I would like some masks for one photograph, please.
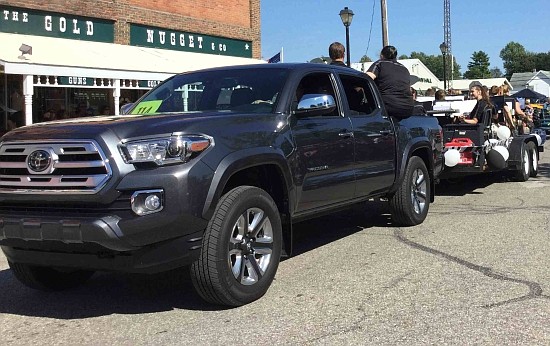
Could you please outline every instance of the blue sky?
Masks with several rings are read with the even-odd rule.
[[[262,0],[261,5],[261,20],[262,58],[268,59],[284,48],[284,62],[305,62],[322,55],[328,57],[328,45],[335,40],[345,44],[345,30],[338,13],[346,6],[355,13],[350,29],[350,53],[352,62],[358,62],[365,53],[373,60],[377,59],[382,45],[380,0]],[[527,0],[523,1],[511,0],[488,1],[478,0],[451,0],[451,10],[452,52],[461,68],[461,73],[465,72],[473,52],[482,50],[489,55],[491,67],[498,67],[504,72],[499,54],[501,49],[511,41],[519,42],[530,52],[550,52],[550,37],[548,30],[549,0]],[[423,52],[430,55],[440,54],[439,45],[443,42],[444,0],[387,0],[387,10],[389,43],[397,48],[399,54],[409,54],[414,51]]]

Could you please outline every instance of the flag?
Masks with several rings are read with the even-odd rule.
[[[279,52],[269,59],[268,58],[268,63],[277,63],[281,62],[281,52]]]

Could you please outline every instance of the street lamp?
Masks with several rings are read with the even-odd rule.
[[[348,9],[348,7],[346,7],[342,10],[341,10],[339,14],[342,21],[346,29],[346,45],[347,59],[347,63],[348,67],[350,66],[350,62],[349,33],[349,27],[351,24],[353,17],[354,14],[352,10]]]
[[[446,43],[444,42],[442,43],[441,43],[439,47],[442,54],[443,62],[443,74],[444,88],[445,92],[447,91],[447,87],[446,70],[446,55],[448,51],[448,47]]]

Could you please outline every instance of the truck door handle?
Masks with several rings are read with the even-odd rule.
[[[379,133],[385,136],[392,134],[393,134],[393,131],[389,130],[380,130]]]
[[[354,135],[353,131],[343,131],[345,132],[340,132],[338,135],[339,137],[344,138],[353,138],[354,136]]]

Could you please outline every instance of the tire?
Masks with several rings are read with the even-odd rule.
[[[532,177],[536,177],[538,174],[538,164],[539,156],[538,149],[534,142],[530,142],[527,144],[529,153],[530,171],[529,176]]]
[[[413,226],[422,223],[425,219],[428,212],[430,201],[431,185],[429,173],[423,161],[417,155],[410,158],[404,178],[395,194],[389,200],[390,209],[393,221],[400,226]]]
[[[94,271],[82,270],[64,270],[47,267],[37,266],[20,263],[16,263],[8,262],[9,265],[17,279],[25,285],[31,288],[44,291],[57,291],[76,287],[87,281],[94,273]]]
[[[529,155],[529,152],[527,148],[527,144],[522,142],[521,146],[520,153],[521,162],[520,160],[520,165],[519,169],[514,172],[514,177],[516,181],[524,182],[528,180],[530,176],[531,167]]]
[[[262,189],[250,186],[241,186],[230,191],[221,198],[208,225],[203,238],[201,253],[198,260],[191,265],[191,275],[193,284],[198,294],[206,301],[215,304],[235,307],[249,303],[258,299],[266,293],[273,280],[279,264],[282,245],[282,229],[279,211],[275,203],[269,194]]]

